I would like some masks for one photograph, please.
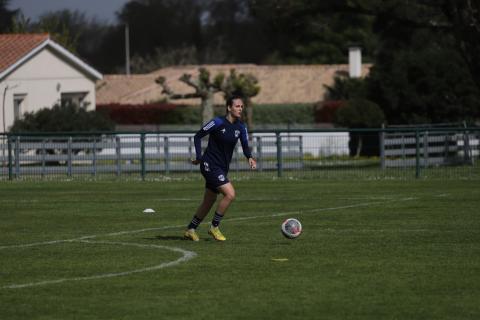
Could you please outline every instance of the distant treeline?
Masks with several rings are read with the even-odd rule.
[[[480,1],[462,0],[358,0],[350,1],[328,0],[319,1],[303,0],[181,0],[130,0],[119,10],[116,23],[109,25],[89,18],[80,12],[63,11],[47,13],[37,21],[29,21],[23,18],[21,12],[12,8],[9,0],[2,0],[0,4],[0,32],[49,32],[53,38],[103,73],[123,73],[125,69],[125,26],[129,25],[130,35],[131,69],[132,73],[146,73],[165,66],[191,64],[244,63],[271,64],[330,64],[347,62],[347,47],[354,44],[362,47],[363,61],[374,63],[368,78],[353,85],[341,79],[331,91],[330,100],[367,99],[381,107],[388,122],[393,124],[466,121],[472,123],[480,119],[480,29]]]

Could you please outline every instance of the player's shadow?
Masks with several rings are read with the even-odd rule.
[[[156,240],[154,241],[163,240],[176,240],[174,241],[184,240],[184,238],[183,236],[171,235],[157,235],[157,236],[146,238],[143,239],[148,240]]]

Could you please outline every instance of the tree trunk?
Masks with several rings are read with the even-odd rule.
[[[214,97],[213,92],[209,91],[204,98],[203,96],[201,102],[202,123],[203,124],[204,124],[210,120],[213,119],[214,115],[213,109],[214,101]]]
[[[357,159],[360,155],[362,150],[363,140],[361,133],[358,138],[358,143],[355,157],[357,157]]]
[[[253,106],[251,102],[249,101],[245,101],[246,113],[246,121],[249,135],[249,139],[250,143],[252,142],[253,120]]]

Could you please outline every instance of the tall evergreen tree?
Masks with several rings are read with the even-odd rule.
[[[480,2],[472,0],[442,0],[442,10],[447,20],[452,27],[453,34],[454,34],[457,47],[465,60],[472,76],[478,87],[480,90],[480,58],[479,60],[480,52]]]
[[[14,24],[14,18],[18,15],[19,11],[18,9],[10,9],[11,4],[11,0],[0,0],[0,33],[12,32],[13,22]]]
[[[323,63],[328,64],[343,63],[347,61],[346,51],[348,46],[354,44],[363,46],[364,60],[371,60],[373,56],[376,40],[375,36],[372,31],[373,15],[369,13],[365,15],[364,8],[357,6],[356,1],[349,1],[327,0],[320,1],[298,0],[294,1],[286,0],[249,0],[251,11],[255,18],[263,22],[270,39],[271,53],[265,60],[270,63]]]
[[[480,87],[476,86],[466,59],[462,59],[462,55],[457,46],[454,31],[454,26],[450,23],[442,10],[441,1],[420,1],[413,3],[390,1],[377,13],[375,27],[380,39],[376,61],[368,79],[371,99],[378,103],[384,110],[390,123],[416,123],[473,121],[480,116]]]
[[[480,93],[480,63],[478,57],[480,53],[480,34],[478,2],[467,0],[420,0],[416,1],[394,0],[327,0],[323,1],[289,0],[274,0],[268,1],[250,0],[257,15],[268,21],[270,26],[278,31],[283,31],[280,36],[287,37],[284,50],[277,51],[283,62],[287,56],[297,61],[308,61],[307,57],[298,54],[318,51],[315,56],[328,56],[328,49],[315,45],[315,39],[322,39],[326,46],[335,44],[334,38],[326,38],[325,28],[336,26],[330,30],[336,37],[340,37],[343,31],[355,25],[355,21],[369,21],[377,43],[374,58],[374,66],[367,81],[369,89],[366,97],[383,107],[389,123],[445,122],[478,119],[480,115],[479,105]],[[350,18],[343,21],[345,26],[329,23],[330,19],[336,19],[343,16]],[[346,46],[352,33],[346,32],[347,36],[339,41]],[[310,50],[297,50],[302,47]],[[316,24],[323,27],[315,29]],[[361,46],[369,42],[360,42]],[[291,37],[290,33],[299,35]]]

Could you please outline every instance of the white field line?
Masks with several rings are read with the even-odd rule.
[[[348,234],[359,233],[390,233],[392,232],[403,233],[422,232],[420,233],[431,232],[438,232],[431,229],[419,229],[421,228],[415,229],[370,229],[365,228],[361,229],[357,228],[344,229],[338,230],[340,229],[326,228],[322,228],[322,232],[325,233],[331,232],[332,233],[339,234],[344,233]],[[444,232],[452,232],[450,231],[441,231]]]
[[[181,248],[157,245],[119,242],[95,241],[80,240],[71,242],[79,242],[91,244],[104,244],[126,246],[131,246],[143,248],[160,249],[181,253],[181,257],[173,261],[168,262],[164,262],[158,265],[128,271],[112,273],[107,273],[90,276],[79,277],[65,278],[20,284],[13,284],[1,287],[7,289],[14,289],[53,284],[61,283],[69,281],[79,281],[101,279],[121,276],[125,276],[137,273],[148,272],[175,266],[181,263],[189,261],[198,255],[194,252],[185,250]]]
[[[254,219],[268,217],[278,217],[291,215],[296,214],[315,213],[325,211],[330,211],[353,208],[364,207],[376,204],[380,204],[390,202],[408,201],[416,199],[412,197],[410,198],[405,198],[398,200],[392,200],[377,202],[369,202],[357,204],[334,207],[321,208],[311,209],[298,210],[294,211],[284,212],[268,215],[263,215],[244,217],[233,218],[229,219],[224,219],[230,221],[241,221]]]
[[[435,196],[433,197],[447,197],[451,194],[446,193],[444,194],[433,195]]]
[[[98,279],[122,276],[161,269],[168,267],[174,266],[192,259],[198,255],[194,252],[185,250],[180,248],[156,245],[150,245],[133,243],[100,241],[91,241],[86,239],[92,239],[101,236],[117,236],[127,234],[139,233],[149,231],[155,231],[176,228],[184,227],[184,225],[174,225],[155,228],[149,228],[117,232],[100,235],[89,235],[71,239],[47,241],[27,244],[4,246],[0,246],[0,250],[4,249],[32,247],[35,246],[57,244],[63,242],[80,242],[92,244],[106,244],[141,247],[146,248],[163,249],[183,253],[182,257],[174,261],[163,263],[155,266],[128,271],[115,273],[109,273],[90,276],[70,278],[66,278],[21,284],[13,284],[1,287],[3,289],[13,289],[52,284],[60,283],[68,281],[77,281]],[[230,221],[242,221],[263,218],[267,218],[285,216],[296,214],[312,213],[369,206],[377,204],[384,204],[390,202],[410,201],[417,198],[412,197],[393,200],[361,203],[342,206],[291,211],[268,215],[262,215],[224,219]]]
[[[251,216],[232,218],[226,218],[223,220],[232,222],[237,221],[253,220],[253,219],[277,217],[286,216],[296,214],[314,213],[326,211],[330,211],[354,208],[363,207],[379,204],[383,204],[391,202],[399,202],[415,200],[415,197],[410,197],[394,200],[381,201],[360,203],[349,205],[334,207],[330,207],[310,209],[289,211],[273,214]],[[110,233],[94,235],[88,235],[76,238],[38,242],[26,244],[11,245],[5,246],[0,246],[0,250],[4,249],[19,248],[47,245],[55,244],[63,242],[81,241],[82,240],[92,239],[103,236],[109,237],[153,231],[181,228],[185,227],[185,223],[181,225],[173,225],[160,227],[139,229],[135,230],[129,230]]]
[[[338,198],[338,200],[393,200],[393,196],[357,196],[351,197]],[[157,199],[153,199],[150,201],[154,203],[157,202],[199,202],[201,198],[158,198]],[[239,202],[262,201],[292,201],[292,199],[278,198],[245,198],[239,197],[234,201]],[[43,201],[39,199],[23,199],[19,200],[13,199],[0,199],[0,203],[38,203]],[[297,197],[299,198],[294,199],[300,201],[311,200],[315,200],[312,197],[306,198]],[[120,200],[109,200],[110,203],[122,203],[128,201],[119,199]],[[65,200],[57,200],[57,202],[62,203],[71,203],[71,200],[63,199]],[[446,196],[444,195],[437,195],[440,196]]]

